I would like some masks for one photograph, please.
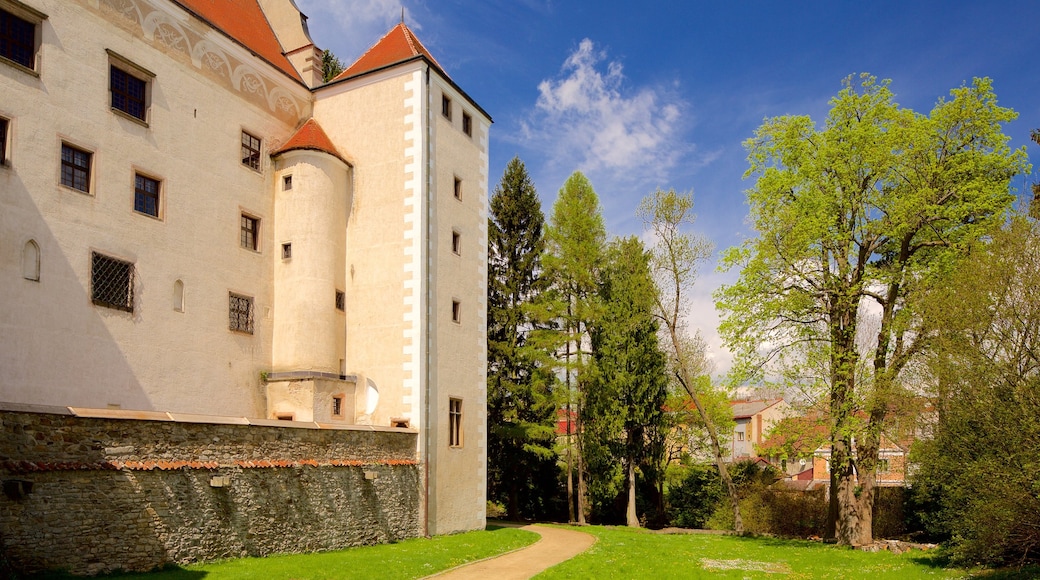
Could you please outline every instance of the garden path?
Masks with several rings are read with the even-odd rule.
[[[516,527],[539,534],[541,538],[530,546],[496,557],[464,565],[429,577],[439,580],[526,580],[548,568],[582,553],[595,543],[596,538],[589,534],[573,530],[533,525],[512,524],[500,521],[497,525]]]

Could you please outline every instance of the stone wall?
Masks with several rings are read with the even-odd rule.
[[[415,454],[417,433],[411,430],[368,427],[338,428],[326,425],[152,413],[56,408],[26,412],[8,406],[0,411],[0,478],[4,486],[0,501],[0,540],[8,562],[23,572],[62,568],[78,574],[92,574],[114,570],[145,570],[170,563],[178,564],[223,558],[324,550],[401,540],[420,534],[420,475]]]

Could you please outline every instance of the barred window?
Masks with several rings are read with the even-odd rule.
[[[92,251],[91,288],[92,302],[98,305],[129,312],[133,311],[135,267],[133,263],[120,260]]]
[[[260,163],[261,143],[260,139],[244,131],[242,131],[241,146],[242,163],[252,169],[260,171]]]
[[[461,447],[463,438],[462,421],[462,399],[451,398],[449,401],[449,447]]]
[[[229,329],[233,331],[241,332],[249,334],[253,334],[254,328],[254,307],[253,298],[232,293],[229,293]]]
[[[240,243],[241,247],[255,251],[259,251],[259,235],[260,219],[245,214],[241,214],[240,233]]]
[[[5,10],[0,10],[0,56],[29,69],[33,69],[36,49],[36,24],[32,22],[19,17]]]
[[[147,106],[146,93],[147,82],[116,66],[111,64],[110,73],[111,107],[138,119],[144,121],[146,117]]]
[[[92,154],[62,142],[61,151],[61,184],[89,194]]]
[[[138,173],[135,176],[135,193],[134,210],[141,213],[159,218],[160,196],[160,181]]]

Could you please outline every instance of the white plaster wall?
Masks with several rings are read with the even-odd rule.
[[[273,250],[271,180],[266,151],[289,136],[295,125],[273,107],[272,95],[288,95],[283,103],[308,103],[307,90],[166,2],[157,3],[178,19],[179,25],[209,39],[213,52],[250,63],[267,85],[263,95],[228,88],[230,81],[211,71],[205,74],[183,51],[167,47],[138,24],[114,15],[104,1],[28,0],[50,18],[43,22],[39,78],[0,63],[0,114],[12,120],[11,165],[0,169],[0,399],[10,402],[98,407],[117,404],[125,408],[262,416],[266,405],[258,374],[270,365]],[[148,128],[109,110],[107,48],[154,72]],[[138,274],[133,314],[93,305],[90,301],[90,250],[135,262]],[[86,195],[59,185],[60,147],[62,139],[93,152],[93,193]],[[134,169],[163,180],[162,211],[159,220],[133,212]],[[228,331],[228,291],[255,296],[255,334],[251,336]],[[243,128],[264,140],[264,166],[259,173],[241,165],[240,136]],[[43,263],[39,283],[21,278],[21,247],[31,237],[40,245]],[[256,252],[239,247],[239,218],[243,210],[261,218],[261,250]],[[178,279],[184,282],[185,310],[173,309],[173,286]]]
[[[299,150],[281,154],[275,164],[275,185],[274,242],[271,253],[274,264],[274,321],[272,367],[273,372],[300,370],[340,373],[339,361],[345,356],[345,313],[335,308],[335,292],[345,288],[345,247],[347,214],[350,200],[349,167],[337,158],[323,152]],[[291,259],[281,258],[283,243],[291,243]],[[284,177],[291,175],[292,188],[286,191],[282,185]]]
[[[313,115],[340,152],[352,162],[354,187],[346,230],[346,372],[362,372],[379,389],[379,402],[368,420],[375,425],[389,425],[392,418],[408,418],[413,429],[422,427],[417,390],[421,376],[422,255],[418,246],[422,239],[421,183],[422,153],[421,145],[420,74],[419,66],[403,67],[318,90]]]
[[[435,269],[429,277],[434,289],[434,327],[432,408],[430,427],[433,436],[430,449],[431,483],[430,530],[436,534],[483,528],[486,521],[486,369],[487,223],[487,140],[489,121],[445,81],[435,76],[430,102],[434,109],[434,188],[431,194],[434,212],[432,253]],[[461,447],[449,447],[449,402],[452,397],[463,401],[463,443]],[[441,94],[451,97],[453,110],[450,121],[441,114]],[[462,131],[463,111],[472,117],[472,137]],[[452,232],[461,234],[461,250],[457,255],[452,248]],[[452,305],[456,301],[460,302],[461,316],[458,322],[453,321]],[[462,200],[455,198],[455,178],[462,180]]]

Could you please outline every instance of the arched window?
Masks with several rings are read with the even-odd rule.
[[[40,281],[40,249],[38,245],[34,240],[30,239],[25,245],[23,249],[23,277],[27,280],[36,281]]]
[[[178,312],[184,312],[184,283],[180,280],[176,280],[173,289],[173,309]]]

